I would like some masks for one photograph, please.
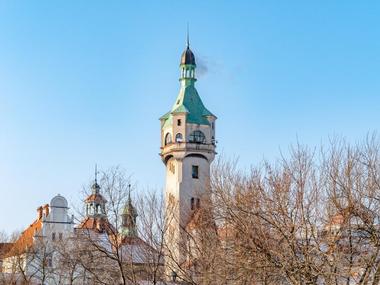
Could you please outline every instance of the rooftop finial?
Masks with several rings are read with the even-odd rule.
[[[188,49],[190,45],[189,44],[189,23],[187,23],[187,47]]]
[[[97,177],[98,173],[99,173],[97,168],[97,164],[95,164],[95,180],[93,185],[92,186],[92,193],[95,194],[99,194],[100,186],[98,184]]]
[[[98,173],[97,168],[97,164],[95,164],[95,183],[97,183],[97,175]]]
[[[128,202],[131,203],[131,184],[128,184]]]

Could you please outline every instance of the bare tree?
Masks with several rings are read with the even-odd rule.
[[[142,280],[148,281],[152,284],[158,284],[162,271],[162,246],[160,243],[160,234],[158,230],[160,228],[159,205],[161,203],[155,195],[150,195],[142,196],[136,200],[138,204],[140,222],[138,229],[138,235],[128,236],[123,236],[123,226],[121,221],[126,205],[130,204],[129,198],[131,187],[130,177],[118,167],[115,167],[103,172],[99,183],[101,188],[101,193],[107,201],[106,215],[106,219],[102,221],[102,225],[98,230],[85,228],[77,229],[76,242],[78,246],[75,253],[67,257],[79,257],[75,260],[69,260],[68,263],[73,264],[80,264],[82,275],[86,280],[92,280],[94,284],[138,284]]]
[[[219,230],[219,238],[226,237],[221,240],[226,253],[219,258],[225,262],[224,274],[226,283],[241,284],[378,284],[380,275],[379,240],[379,199],[380,183],[379,144],[375,137],[371,137],[361,144],[351,146],[343,141],[333,141],[329,147],[317,153],[299,145],[291,149],[289,158],[283,158],[274,164],[264,162],[262,166],[252,169],[248,175],[237,170],[235,164],[221,161],[217,162],[212,178],[212,211]]]

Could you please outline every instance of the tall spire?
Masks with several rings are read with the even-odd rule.
[[[187,23],[187,27],[186,42],[186,48],[184,52],[182,53],[180,65],[193,65],[195,68],[196,64],[195,61],[195,57],[193,53],[190,48],[189,23]]]
[[[187,23],[187,49],[191,48],[190,47],[189,40],[189,23]]]
[[[128,184],[128,203],[131,204],[131,184]]]
[[[98,173],[97,168],[97,164],[95,164],[95,183],[97,183],[97,175]]]
[[[95,177],[94,184],[92,186],[92,194],[99,194],[100,188],[100,187],[97,181],[97,176],[98,172],[97,168],[97,164],[95,164],[95,171],[94,175]]]
[[[195,70],[196,66],[195,57],[193,53],[190,48],[189,33],[189,25],[187,22],[187,37],[186,48],[184,52],[182,54],[180,64],[180,77],[181,85],[184,86],[193,85],[196,80],[195,75]]]
[[[91,187],[92,193],[87,197],[85,201],[86,203],[86,215],[89,216],[94,217],[98,216],[103,217],[107,214],[106,213],[105,205],[107,201],[106,200],[100,193],[100,189],[101,189],[100,185],[98,183],[98,176],[99,170],[98,172],[97,164],[95,164],[94,178],[94,182]]]
[[[132,203],[131,196],[131,184],[129,184],[128,187],[128,200],[125,206],[124,207],[122,214],[122,227],[121,232],[124,237],[137,237],[137,233],[136,218],[138,216],[137,212]]]

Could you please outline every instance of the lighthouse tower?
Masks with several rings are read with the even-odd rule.
[[[210,166],[216,154],[215,125],[216,118],[204,105],[195,87],[196,78],[195,74],[196,66],[195,57],[189,46],[189,41],[186,48],[181,57],[180,68],[180,89],[176,100],[170,111],[160,118],[161,124],[161,157],[166,169],[166,177],[165,196],[168,226],[165,236],[165,240],[169,256],[165,260],[167,274],[176,274],[174,263],[181,264],[186,258],[184,251],[185,244],[183,230],[190,221],[194,214],[202,205],[202,201],[205,197],[209,183],[210,171]],[[176,262],[170,262],[170,258]]]

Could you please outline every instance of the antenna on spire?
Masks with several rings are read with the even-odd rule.
[[[190,45],[189,44],[189,24],[187,21],[187,47],[188,49]]]
[[[128,202],[131,203],[131,184],[128,184]]]
[[[97,183],[97,175],[98,173],[97,168],[97,164],[95,164],[95,183]]]
[[[99,192],[100,187],[97,182],[97,177],[98,173],[99,173],[97,168],[97,164],[95,164],[95,179],[94,183],[91,188],[92,188],[92,194],[98,194]]]

